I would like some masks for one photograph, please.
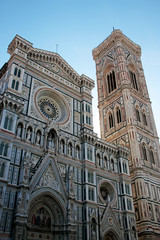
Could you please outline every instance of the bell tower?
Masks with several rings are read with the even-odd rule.
[[[100,122],[101,137],[107,141],[117,144],[120,144],[130,148],[131,155],[130,160],[130,173],[132,184],[132,190],[138,235],[139,239],[148,239],[152,236],[154,240],[160,238],[160,176],[159,143],[150,100],[141,61],[141,50],[140,46],[134,43],[129,39],[119,30],[114,30],[108,38],[103,41],[100,45],[93,50],[93,57],[96,64],[96,68],[98,95],[98,103]]]

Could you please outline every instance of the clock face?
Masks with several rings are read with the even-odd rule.
[[[59,116],[58,106],[56,106],[57,104],[51,99],[46,97],[42,97],[38,102],[38,105],[41,112],[45,117],[49,119],[56,120]]]

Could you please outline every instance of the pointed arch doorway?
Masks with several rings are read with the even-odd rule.
[[[111,230],[112,231],[107,232],[104,237],[103,240],[120,240],[120,239],[115,232]]]
[[[62,209],[56,200],[52,197],[46,194],[38,197],[33,201],[30,207],[28,215],[27,232],[27,240],[53,240],[58,239],[63,240],[65,235],[64,228],[64,222],[65,222],[63,210]]]

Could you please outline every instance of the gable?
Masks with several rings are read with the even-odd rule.
[[[55,158],[49,154],[48,153],[44,159],[43,159],[41,164],[33,177],[30,183],[30,189],[29,194],[31,194],[36,191],[41,190],[49,189],[53,192],[55,192],[61,195],[61,197],[62,195],[64,200],[67,199],[67,194],[64,183],[62,179],[58,165]]]

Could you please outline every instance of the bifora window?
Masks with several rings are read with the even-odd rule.
[[[139,111],[140,110],[136,109],[136,118],[138,122],[141,122],[140,117]]]
[[[138,92],[138,88],[135,72],[134,74],[131,70],[130,73],[131,83],[133,84],[134,90],[135,88]]]
[[[109,93],[113,91],[115,88],[116,90],[116,83],[115,74],[113,70],[112,72],[111,72],[108,74],[107,75],[108,91]]]
[[[144,160],[148,161],[146,160],[148,160],[147,157],[147,156],[146,148],[143,144],[142,149]]]
[[[113,126],[113,114],[110,113],[109,116],[109,127],[112,128]]]
[[[15,79],[13,79],[12,82],[11,88],[17,90],[18,92],[19,85],[19,81],[15,81]]]
[[[117,122],[118,124],[122,121],[121,116],[121,112],[119,108],[117,108],[116,112],[117,118]]]
[[[144,113],[142,114],[143,118],[143,121],[145,126],[147,126],[147,121],[146,114]]]

